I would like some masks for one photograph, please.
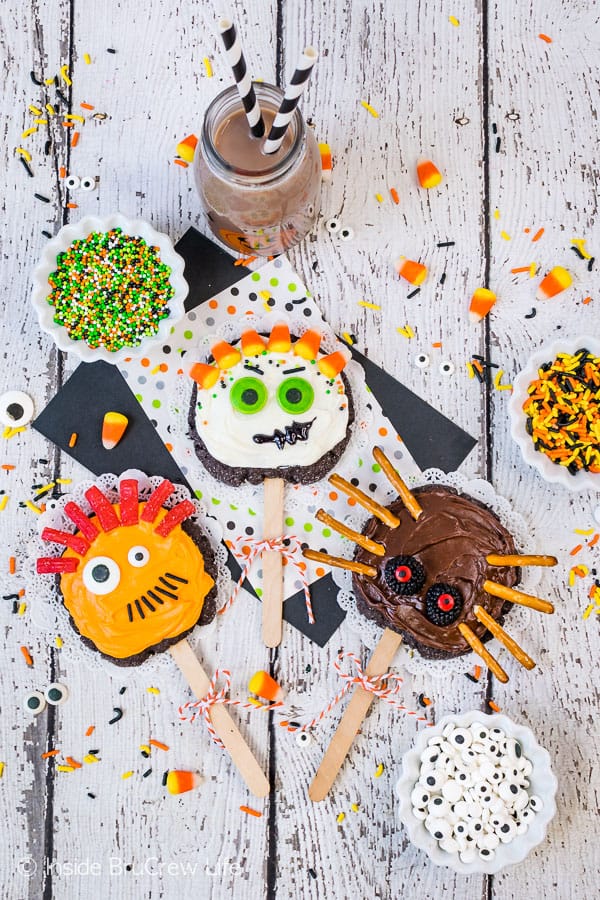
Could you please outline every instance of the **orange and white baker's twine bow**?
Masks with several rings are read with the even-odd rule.
[[[238,537],[229,545],[232,553],[240,563],[244,559],[240,576],[230,597],[218,611],[220,615],[227,611],[236,599],[244,581],[248,576],[256,557],[266,551],[279,551],[283,557],[296,568],[304,593],[308,620],[310,624],[314,624],[315,620],[312,608],[309,583],[306,574],[306,564],[303,559],[301,544],[298,538],[293,535],[284,537],[268,539],[255,539],[244,537]],[[244,553],[241,547],[247,547],[250,552]]]
[[[404,706],[397,697],[404,680],[398,675],[389,671],[380,675],[368,676],[362,667],[359,657],[350,651],[346,651],[339,654],[332,664],[335,670],[344,683],[342,688],[324,708],[309,723],[298,726],[286,721],[280,723],[282,727],[287,727],[288,731],[307,730],[319,723],[331,710],[353,687],[357,686],[381,699],[396,709],[401,710],[410,716],[414,716],[416,720],[429,723],[426,717]],[[349,658],[354,664],[355,672],[346,673],[342,671],[340,664],[344,658]]]
[[[210,718],[210,712],[213,707],[220,704],[238,706],[243,709],[262,710],[267,711],[282,705],[281,701],[272,704],[257,706],[253,703],[232,699],[228,697],[231,685],[231,671],[224,669],[220,671],[218,668],[210,682],[208,693],[201,699],[187,702],[179,708],[180,720],[192,722],[202,717],[213,740],[219,747],[224,748],[224,744],[216,733]],[[223,678],[223,685],[218,691],[216,685],[221,674]],[[186,714],[187,710],[191,710],[191,715]]]

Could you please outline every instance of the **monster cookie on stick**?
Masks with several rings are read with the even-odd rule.
[[[75,531],[44,527],[42,540],[65,548],[61,555],[40,558],[37,562],[37,573],[59,575],[60,595],[73,627],[87,645],[120,666],[137,666],[151,655],[168,649],[199,699],[205,698],[211,688],[211,683],[185,638],[195,625],[210,623],[216,611],[215,558],[210,541],[198,524],[190,518],[196,514],[196,507],[190,499],[184,499],[169,508],[167,504],[176,487],[164,479],[144,502],[139,496],[139,481],[133,477],[120,480],[118,502],[113,502],[95,484],[84,493],[92,514],[72,499],[64,505],[64,516],[73,524]],[[212,705],[209,714],[214,729],[233,758],[249,788],[261,797],[269,791],[268,783],[224,705]]]
[[[283,526],[283,497],[284,481],[307,484],[322,479],[339,460],[348,442],[354,414],[350,387],[342,371],[351,357],[346,349],[337,349],[330,353],[321,352],[321,333],[310,329],[294,341],[286,322],[278,322],[266,337],[250,329],[243,332],[238,342],[217,341],[211,346],[212,359],[192,365],[190,374],[194,381],[189,416],[190,432],[197,456],[212,475],[225,483],[237,486],[246,481],[256,484],[263,482],[265,491],[264,538],[274,542],[281,541]],[[281,642],[282,622],[282,559],[279,550],[267,550],[263,555],[263,637],[267,646],[276,646]]]
[[[531,669],[536,664],[501,627],[514,602],[548,614],[554,611],[551,603],[516,590],[522,565],[553,566],[557,561],[553,556],[519,556],[512,537],[492,510],[474,499],[443,485],[431,485],[410,491],[382,450],[374,447],[373,457],[400,496],[385,508],[338,475],[330,475],[330,482],[371,514],[360,535],[321,510],[315,516],[358,545],[352,561],[307,549],[303,553],[308,559],[351,570],[358,611],[384,628],[383,635],[370,660],[370,675],[385,672],[402,640],[428,658],[447,659],[474,650],[502,683],[508,681],[508,675],[483,644],[495,636],[524,668]],[[346,711],[308,793],[314,801],[322,799],[330,788],[373,697],[359,687]]]

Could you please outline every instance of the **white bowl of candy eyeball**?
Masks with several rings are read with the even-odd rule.
[[[545,839],[547,827],[556,812],[555,797],[558,783],[551,769],[549,753],[539,745],[530,729],[515,723],[502,714],[487,715],[477,710],[462,714],[446,716],[433,727],[424,729],[419,733],[414,745],[403,757],[403,773],[395,788],[400,799],[399,816],[413,844],[426,852],[435,864],[451,868],[458,872],[492,874],[524,860],[533,848]]]

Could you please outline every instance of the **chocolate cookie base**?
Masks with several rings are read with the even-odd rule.
[[[342,455],[349,441],[351,427],[354,421],[354,408],[351,390],[347,379],[342,371],[341,375],[348,402],[348,424],[345,437],[311,466],[284,466],[273,468],[232,467],[222,463],[211,455],[197,432],[195,425],[198,389],[196,384],[193,385],[188,417],[189,435],[193,442],[196,455],[208,472],[218,480],[232,486],[238,486],[246,482],[253,484],[260,484],[267,478],[283,478],[287,483],[302,484],[311,484],[324,478],[335,467]]]
[[[117,658],[101,651],[91,639],[80,634],[71,615],[69,617],[71,626],[85,645],[120,667],[127,667],[138,666],[154,654],[163,652],[186,637],[196,626],[209,624],[215,617],[217,609],[217,587],[215,583],[205,598],[201,613],[196,623],[178,635],[164,640],[132,656],[124,658]],[[206,571],[215,581],[216,575],[215,555],[209,540],[199,526],[189,521],[184,521],[181,526],[184,531],[194,542],[203,556]]]

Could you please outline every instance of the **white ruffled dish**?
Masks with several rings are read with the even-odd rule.
[[[560,352],[573,353],[584,346],[596,356],[600,356],[600,340],[589,335],[583,335],[575,338],[562,338],[550,344],[546,344],[530,356],[525,366],[513,381],[513,391],[508,405],[511,423],[511,435],[519,447],[525,461],[537,470],[545,481],[559,484],[571,491],[596,490],[600,489],[600,475],[581,470],[575,475],[571,475],[565,467],[554,463],[544,454],[535,450],[533,441],[526,429],[527,418],[523,411],[523,405],[527,398],[528,387],[538,376],[538,370],[545,363],[552,362]]]
[[[33,273],[34,286],[31,299],[38,316],[41,329],[52,337],[61,351],[72,353],[87,362],[102,360],[112,363],[122,362],[125,358],[144,354],[152,346],[166,342],[172,326],[182,318],[185,312],[184,305],[189,289],[184,277],[184,260],[174,249],[171,239],[165,234],[157,231],[142,219],[130,219],[118,213],[103,217],[87,216],[78,223],[65,226],[46,245],[41,258]],[[160,321],[155,335],[146,337],[135,347],[123,347],[115,351],[109,351],[103,347],[94,349],[82,340],[76,341],[71,339],[66,328],[54,322],[54,307],[46,301],[50,291],[48,277],[56,268],[58,254],[67,250],[75,240],[83,239],[93,232],[104,232],[120,227],[125,234],[136,237],[140,237],[150,245],[160,247],[160,260],[171,268],[170,281],[175,293],[169,302],[170,315]]]
[[[426,852],[434,864],[447,867],[463,874],[495,874],[505,868],[522,862],[534,848],[545,840],[548,826],[556,812],[555,797],[558,785],[551,768],[550,756],[546,750],[540,746],[529,727],[517,724],[503,714],[486,715],[477,709],[460,715],[450,715],[443,718],[433,727],[424,729],[419,732],[413,746],[402,758],[403,772],[396,785],[396,792],[400,800],[399,817],[407,830],[409,838],[414,845]],[[516,836],[510,843],[500,845],[493,860],[487,861],[480,859],[471,863],[462,862],[457,853],[448,853],[440,848],[437,841],[426,829],[423,822],[414,816],[412,807],[411,794],[419,778],[421,756],[430,738],[441,733],[448,722],[453,722],[459,727],[467,728],[474,722],[480,722],[489,728],[498,727],[521,744],[523,755],[529,759],[533,766],[528,793],[538,795],[543,802],[543,807],[536,815],[525,834]]]

